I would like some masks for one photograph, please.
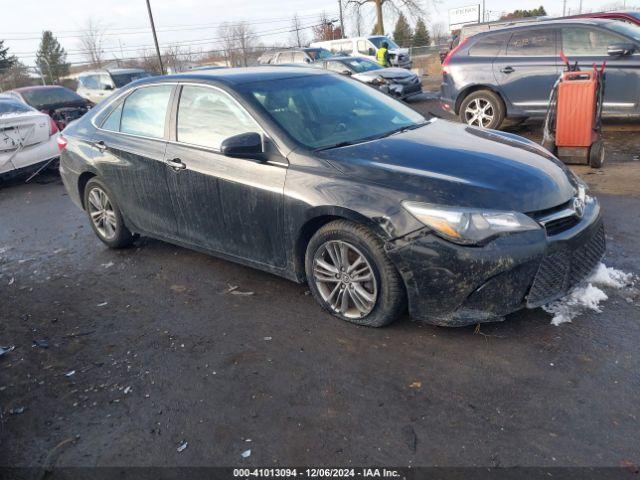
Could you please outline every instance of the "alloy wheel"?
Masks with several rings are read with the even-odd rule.
[[[313,279],[322,298],[333,312],[348,318],[362,318],[369,314],[376,305],[378,294],[377,284],[373,269],[364,255],[354,246],[344,241],[333,240],[325,243],[318,248],[313,258]]]
[[[487,99],[481,98],[474,98],[467,106],[465,110],[465,119],[467,124],[484,128],[487,128],[493,121],[495,114],[493,105]]]
[[[88,195],[88,211],[95,228],[102,237],[108,240],[114,238],[116,234],[117,222],[117,218],[110,200],[105,191],[98,187],[93,187]]]

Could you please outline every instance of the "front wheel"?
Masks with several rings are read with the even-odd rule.
[[[459,113],[460,121],[466,124],[483,128],[496,129],[500,127],[505,117],[505,108],[501,98],[495,93],[489,90],[478,90],[467,96],[462,102]]]
[[[109,189],[97,178],[93,178],[86,183],[84,194],[84,203],[92,228],[100,240],[112,249],[123,248],[130,245],[133,241],[135,237],[126,226],[119,208]]]
[[[402,279],[383,249],[381,240],[372,232],[364,226],[344,220],[336,220],[322,227],[311,239],[307,249],[305,263],[307,280],[313,296],[323,308],[339,318],[355,324],[376,327],[380,327],[390,324],[403,312],[406,304],[406,296]]]

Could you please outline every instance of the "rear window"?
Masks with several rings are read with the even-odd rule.
[[[484,37],[477,41],[474,45],[469,48],[469,56],[495,56],[502,52],[506,44],[510,34],[492,34]]]
[[[556,54],[556,37],[554,29],[527,29],[514,32],[507,46],[507,55],[512,56],[552,56]]]
[[[0,115],[5,115],[9,114],[30,112],[34,110],[26,105],[14,100],[10,99],[4,99],[0,98]]]

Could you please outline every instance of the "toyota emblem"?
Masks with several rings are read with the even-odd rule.
[[[585,203],[582,199],[575,197],[573,203],[573,208],[577,217],[582,218],[584,214],[585,207]]]

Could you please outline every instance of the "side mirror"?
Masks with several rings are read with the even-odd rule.
[[[305,64],[306,63],[311,63],[311,59],[306,57],[304,59]]]
[[[104,84],[103,87],[104,90],[114,90],[114,89],[113,85],[108,84]]]
[[[373,48],[371,46],[368,50],[368,55],[371,56],[375,56],[376,54],[376,50]]]
[[[221,144],[220,150],[223,155],[236,158],[258,159],[259,160],[263,159],[264,152],[263,147],[262,137],[259,133],[253,132],[249,132],[236,135],[225,139]]]
[[[340,72],[340,74],[348,76],[351,76],[352,74],[353,73],[349,70],[344,70]]]
[[[631,43],[616,43],[608,46],[607,50],[608,56],[624,56],[632,54],[636,50],[636,46]]]

